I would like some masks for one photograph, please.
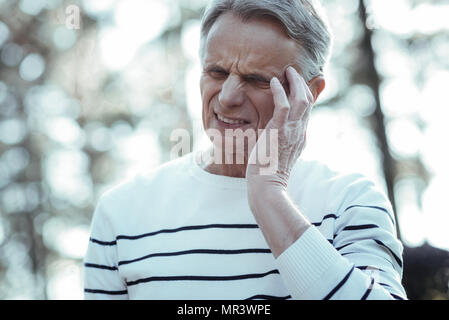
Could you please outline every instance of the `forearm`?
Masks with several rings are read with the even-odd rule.
[[[248,194],[250,207],[260,228],[276,259],[276,265],[293,298],[300,299],[397,299],[406,298],[401,287],[399,274],[392,267],[396,261],[388,258],[384,248],[374,244],[379,240],[397,252],[397,248],[393,246],[396,241],[384,222],[389,218],[385,215],[381,215],[369,209],[357,208],[358,214],[348,214],[340,217],[334,233],[334,239],[342,249],[336,249],[307,219],[293,202],[287,193],[284,185],[278,181],[270,180],[267,186],[267,179],[259,176],[256,182],[250,178],[248,185]],[[365,230],[360,234],[360,238],[355,241],[350,232],[344,230],[346,226],[359,225],[366,219],[376,221],[380,227]],[[346,257],[342,256],[339,250],[345,250],[351,254]]]
[[[279,256],[303,234],[311,224],[304,216],[291,200],[286,191],[282,187],[262,188],[261,183],[255,183],[248,186],[248,193],[249,205],[260,228],[267,242],[270,247],[275,258]]]
[[[350,255],[351,260],[344,257],[324,238],[318,229],[312,226],[291,246],[276,260],[276,265],[293,299],[334,299],[339,300],[343,299],[358,300],[371,299],[382,300],[387,299],[391,300],[395,298],[388,290],[399,292],[393,289],[399,286],[390,265],[388,260],[381,261],[372,268],[379,268],[374,274],[369,271],[361,271],[358,266],[366,263],[367,254],[371,256],[370,260],[375,259],[373,251]]]

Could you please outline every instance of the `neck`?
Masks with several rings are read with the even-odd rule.
[[[245,178],[246,174],[247,164],[247,157],[240,157],[241,159],[235,154],[226,154],[223,152],[214,152],[213,146],[206,151],[202,155],[200,165],[202,169],[210,173],[218,175],[241,178]]]

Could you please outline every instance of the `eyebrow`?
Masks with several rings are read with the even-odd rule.
[[[212,65],[210,65],[204,68],[206,72],[207,70],[207,72],[210,71],[216,71],[214,70],[226,71],[226,70],[218,65],[214,64]]]
[[[272,77],[266,76],[262,74],[256,73],[251,73],[247,74],[239,73],[240,76],[245,79],[252,79],[269,83]],[[212,64],[212,65],[206,67],[205,70],[206,72],[215,71],[221,71],[228,72],[226,69],[216,64]]]
[[[243,75],[241,76],[245,79],[250,79],[258,81],[266,82],[269,83],[270,81],[270,79],[268,79],[264,76],[259,74],[253,73],[245,75]]]

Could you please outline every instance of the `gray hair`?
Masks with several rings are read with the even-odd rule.
[[[296,62],[307,82],[314,77],[322,73],[331,49],[331,32],[326,21],[324,16],[321,12],[319,3],[313,0],[212,0],[207,7],[203,16],[201,26],[200,55],[204,58],[205,50],[205,43],[209,32],[212,26],[220,15],[228,11],[235,13],[245,21],[257,17],[272,17],[283,25],[287,33],[298,45],[298,58]]]

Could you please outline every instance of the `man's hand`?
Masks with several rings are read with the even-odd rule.
[[[275,106],[272,119],[269,121],[265,129],[258,138],[257,142],[250,155],[247,168],[246,175],[248,183],[248,187],[256,186],[260,188],[262,183],[264,188],[279,187],[286,189],[290,172],[293,166],[304,149],[306,140],[306,130],[312,107],[313,107],[314,99],[306,83],[293,67],[288,67],[286,71],[286,76],[290,86],[290,93],[288,97],[278,78],[273,77],[270,84]],[[262,163],[260,155],[264,155],[268,156],[270,162],[268,167]]]
[[[305,145],[307,125],[314,99],[304,79],[290,66],[285,73],[290,85],[290,93],[288,97],[278,79],[272,78],[271,85],[275,106],[272,119],[268,123],[252,151],[247,165],[246,177],[248,185],[248,199],[250,207],[261,230],[275,257],[276,258],[301,236],[311,224],[302,214],[299,208],[295,205],[286,192],[290,171],[303,150]],[[268,170],[260,161],[259,155],[267,151],[272,152],[277,151],[269,157],[271,162]],[[271,135],[271,130],[276,130],[277,135]],[[277,144],[277,148],[273,148],[273,142]]]

